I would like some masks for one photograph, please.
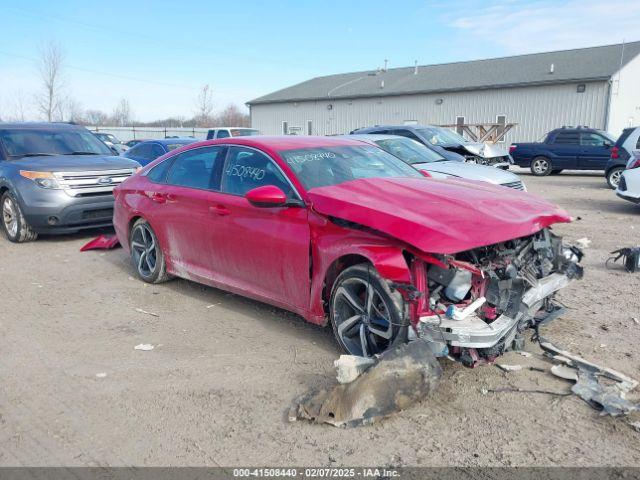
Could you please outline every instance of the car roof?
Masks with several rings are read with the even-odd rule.
[[[84,129],[84,127],[76,124],[63,122],[0,122],[0,129],[10,130],[31,129],[41,129],[46,130],[54,128],[57,129]]]
[[[340,146],[362,146],[362,141],[340,136],[304,136],[282,135],[280,136],[257,136],[229,137],[224,139],[210,140],[198,142],[197,146],[227,144],[232,144],[253,147],[266,150],[276,151],[280,151],[309,148]]]
[[[370,127],[365,127],[358,129],[354,130],[354,132],[367,130],[374,129],[407,129],[411,130],[423,128],[442,128],[435,125],[425,124],[421,124],[419,125],[377,125]]]
[[[191,138],[168,138],[164,139],[156,139],[144,140],[137,144],[139,145],[151,143],[157,143],[163,145],[163,146],[181,144],[186,145],[197,142],[199,139]]]
[[[250,130],[257,130],[257,129],[250,127],[212,127],[214,128],[210,128],[209,131],[218,130],[231,129]]]
[[[374,142],[380,140],[386,140],[399,139],[412,140],[404,136],[384,134],[370,134],[362,133],[362,134],[355,132],[347,137],[355,137],[360,140]]]

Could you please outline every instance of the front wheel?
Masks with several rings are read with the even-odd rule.
[[[391,290],[373,267],[367,264],[360,264],[345,269],[338,277],[333,287],[330,302],[330,317],[335,337],[340,346],[351,355],[371,357],[406,341],[409,327],[405,312],[405,302],[399,292]]]
[[[2,227],[9,241],[16,243],[21,243],[36,240],[38,235],[25,220],[16,197],[10,191],[6,191],[2,196],[0,200]]]
[[[614,167],[607,173],[606,178],[608,184],[611,189],[617,189],[623,172],[626,169],[623,167]]]
[[[538,176],[546,176],[550,174],[553,169],[550,160],[545,157],[537,157],[532,160],[530,169],[533,175]]]
[[[166,266],[164,256],[159,244],[156,236],[150,224],[145,219],[138,219],[134,224],[131,230],[130,239],[130,248],[133,265],[139,277],[144,281],[148,283],[161,283],[166,281],[170,278],[166,271]]]

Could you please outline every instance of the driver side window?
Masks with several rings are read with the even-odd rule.
[[[222,192],[242,196],[252,189],[263,186],[269,185],[273,185],[281,189],[288,198],[295,198],[295,192],[282,173],[270,158],[259,151],[243,147],[230,147],[225,167],[222,176]]]

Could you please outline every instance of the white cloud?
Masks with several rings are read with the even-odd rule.
[[[461,3],[458,10],[454,12],[449,11],[445,20],[449,26],[458,31],[457,36],[467,36],[469,41],[481,41],[499,48],[509,54],[515,54],[567,49],[618,43],[623,40],[630,41],[640,40],[640,2],[636,0],[570,0],[565,2],[547,1],[524,2],[520,1],[503,1],[484,7],[469,8],[469,4]]]

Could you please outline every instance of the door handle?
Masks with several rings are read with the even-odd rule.
[[[167,199],[164,194],[155,192],[150,195],[150,199],[155,202],[158,203],[162,204],[166,203]]]
[[[231,212],[228,208],[223,205],[217,205],[213,206],[209,206],[209,212],[212,213],[216,214],[220,216],[226,216],[231,214]]]

